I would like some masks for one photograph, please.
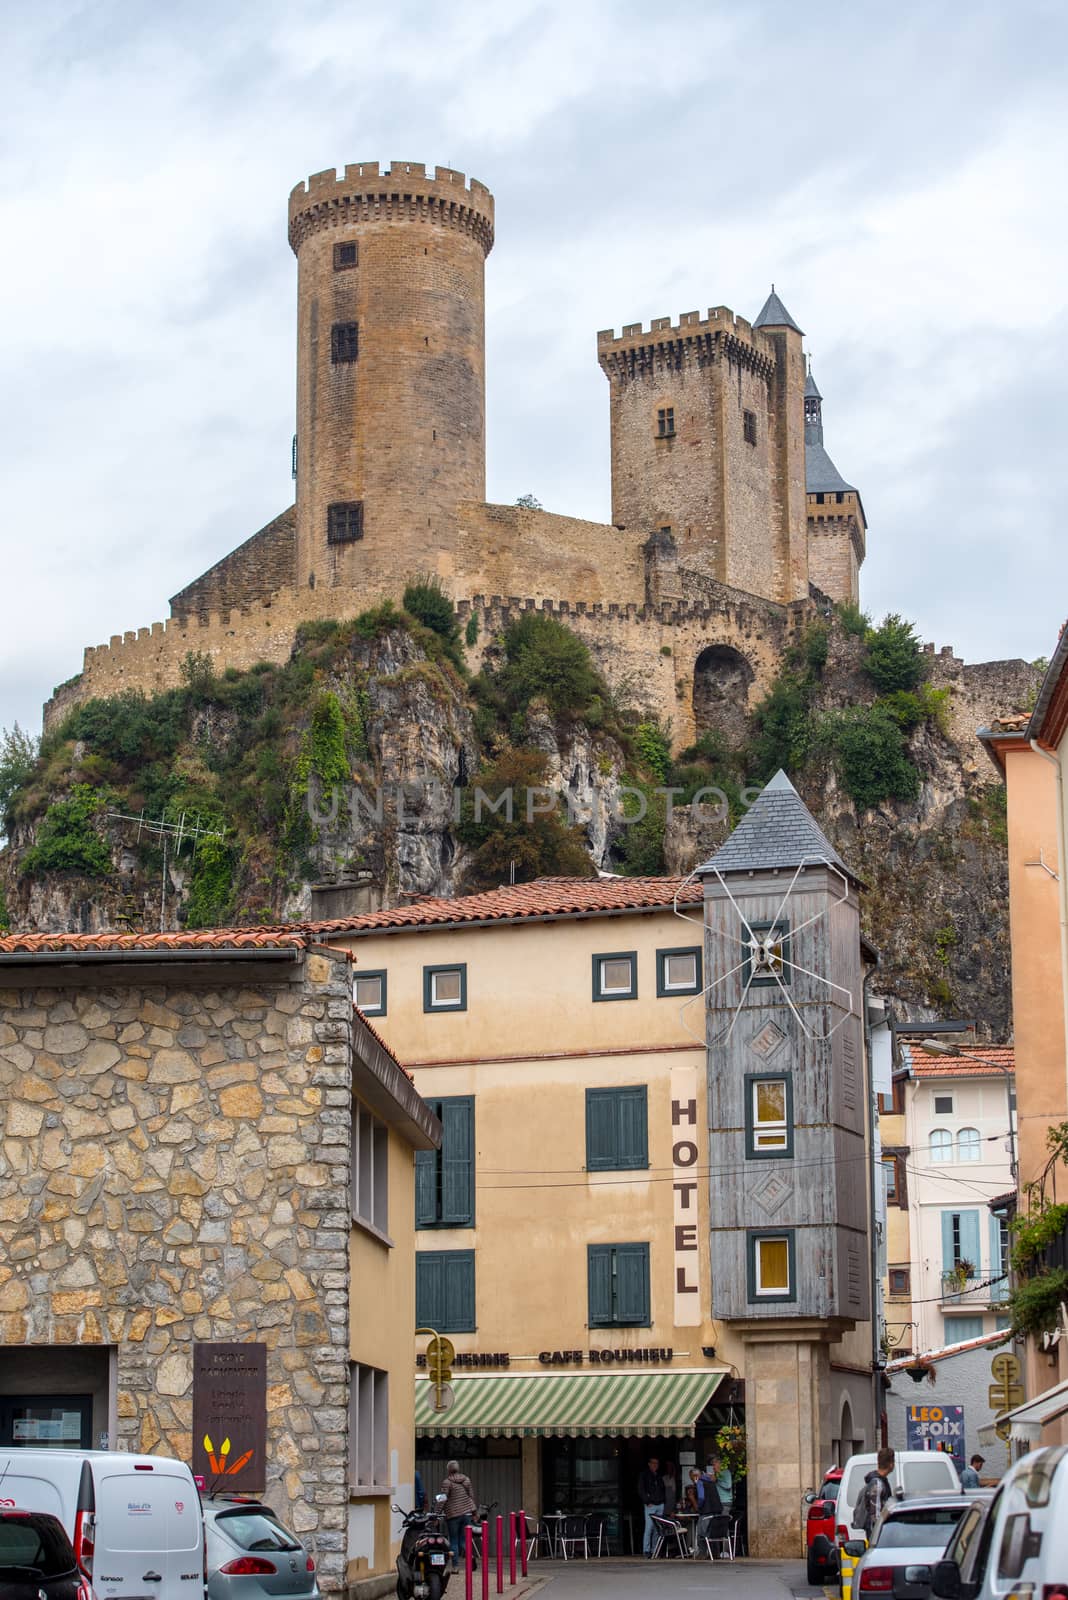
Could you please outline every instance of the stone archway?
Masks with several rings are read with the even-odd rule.
[[[696,735],[712,730],[722,733],[731,745],[738,745],[743,741],[747,730],[749,688],[755,677],[753,667],[742,653],[729,645],[710,645],[700,652],[695,663],[693,683],[693,706]]]
[[[856,1448],[857,1443],[854,1436],[854,1423],[851,1402],[847,1395],[843,1400],[842,1405],[840,1431],[840,1446],[842,1459],[838,1464],[844,1466],[846,1461]]]

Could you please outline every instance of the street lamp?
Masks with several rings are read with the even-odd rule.
[[[1003,1064],[977,1055],[971,1050],[964,1050],[960,1046],[933,1039],[923,1039],[920,1044],[921,1049],[928,1054],[964,1059],[999,1070],[1009,1080],[1014,1080],[1014,1072]],[[1010,1171],[1014,1187],[1018,1187],[1018,1175],[1016,1151],[1016,1138],[1011,1087],[1007,1084],[1010,1156]]]

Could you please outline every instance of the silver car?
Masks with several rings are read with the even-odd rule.
[[[208,1600],[316,1600],[321,1600],[314,1560],[296,1535],[289,1531],[268,1506],[256,1500],[222,1496],[204,1500],[203,1507],[206,1538],[207,1590]]]
[[[916,1496],[889,1501],[873,1531],[872,1541],[854,1572],[852,1593],[856,1600],[866,1600],[875,1595],[893,1596],[895,1600],[926,1600],[931,1593],[932,1569],[941,1558],[958,1522],[968,1507],[991,1496],[992,1491],[981,1490]]]

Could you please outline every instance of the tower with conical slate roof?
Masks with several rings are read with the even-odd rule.
[[[805,495],[802,333],[774,291],[752,325],[724,307],[681,314],[676,325],[667,317],[598,335],[598,358],[610,384],[613,523],[644,543],[651,536],[674,541],[679,567],[712,578],[737,590],[785,604],[808,598]]]
[[[848,1395],[851,1414],[875,1427],[869,1378],[841,1376],[838,1367],[870,1365],[869,1330],[856,1328],[870,1317],[866,1134],[867,1114],[862,1017],[863,979],[857,880],[827,839],[784,773],[777,774],[718,852],[699,869],[705,888],[710,1247],[713,1316],[729,1322],[744,1342],[750,1470],[749,1523],[755,1555],[794,1555],[797,1546],[797,1505],[805,1489],[817,1480]]]
[[[804,389],[804,424],[808,536],[808,566],[811,583],[836,603],[859,604],[859,570],[866,552],[866,521],[859,491],[844,480],[825,449],[821,395],[809,368]]]

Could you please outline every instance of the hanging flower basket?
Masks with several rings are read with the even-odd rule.
[[[916,1384],[926,1380],[933,1385],[936,1381],[936,1368],[934,1363],[924,1356],[917,1358],[903,1369]]]

